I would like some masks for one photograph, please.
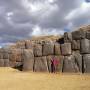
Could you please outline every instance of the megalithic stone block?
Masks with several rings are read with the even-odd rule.
[[[48,69],[50,73],[52,69],[51,68],[51,61],[53,58],[54,57],[57,61],[58,59],[58,64],[56,66],[56,72],[62,72],[63,66],[63,61],[64,57],[60,55],[56,56],[47,56]]]
[[[81,53],[84,54],[89,54],[90,52],[90,40],[86,39],[82,39],[81,42]]]
[[[33,49],[33,44],[30,40],[26,40],[25,43],[25,48],[28,49]]]
[[[75,51],[71,54],[74,56],[75,60],[75,64],[79,71],[80,72],[82,73],[82,68],[83,70],[82,65],[82,54],[81,56],[80,51]]]
[[[80,30],[72,32],[72,39],[74,40],[78,40],[86,38],[86,32],[83,30]]]
[[[62,55],[71,55],[72,51],[71,53],[71,43],[63,43],[65,44],[61,44],[61,49]]]
[[[72,40],[72,33],[68,32],[65,32],[64,35],[64,42],[67,43],[71,42]]]
[[[80,40],[72,40],[72,49],[75,50],[80,50]]]
[[[34,56],[33,51],[28,49],[27,51],[25,48],[24,53],[23,59],[24,57],[23,64],[23,71],[33,71],[34,58]]]
[[[0,59],[0,67],[4,67],[4,59]]]
[[[9,59],[4,59],[4,67],[9,67],[10,66]]]
[[[90,54],[84,54],[83,57],[83,70],[84,68],[83,72],[86,73],[90,73]]]
[[[3,53],[3,59],[9,59],[9,54],[7,53]]]
[[[35,44],[34,47],[34,55],[35,57],[42,56],[42,45],[40,44]]]
[[[43,46],[43,56],[52,55],[54,54],[54,44],[52,43],[45,43]]]
[[[87,31],[86,36],[86,38],[90,40],[90,31]]]
[[[79,72],[78,68],[75,62],[75,59],[73,55],[69,55],[71,56],[66,56],[64,57],[63,66],[63,72],[68,72],[72,73]]]
[[[0,59],[3,59],[3,53],[0,53]]]
[[[46,56],[42,56],[44,57],[35,57],[34,70],[36,72],[48,72],[48,69],[47,60]]]
[[[55,55],[61,55],[60,43],[59,45],[59,43],[55,43],[54,50],[55,48],[54,53],[55,51]]]

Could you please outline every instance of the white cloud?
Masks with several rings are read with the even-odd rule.
[[[77,8],[69,12],[65,18],[65,20],[72,20],[76,19],[80,17],[86,16],[87,18],[89,16],[90,18],[89,14],[90,15],[89,11],[90,13],[90,3],[82,2],[79,8]]]

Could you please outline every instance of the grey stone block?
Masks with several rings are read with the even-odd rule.
[[[47,59],[44,55],[44,57],[35,57],[34,70],[36,72],[47,72],[48,70]]]
[[[64,58],[63,67],[63,72],[67,72],[70,73],[68,72],[73,73],[79,72],[79,69],[76,62],[75,63],[75,59],[73,55],[69,56],[65,56]]]
[[[86,54],[90,53],[90,40],[86,39],[82,39],[81,42],[81,53]]]
[[[43,55],[45,56],[49,55],[53,55],[54,53],[54,44],[52,43],[45,43],[43,46]]]
[[[0,59],[0,67],[4,67],[4,59]]]
[[[77,40],[84,39],[86,36],[86,32],[83,30],[80,30],[72,32],[72,36],[73,40]]]
[[[65,32],[64,35],[64,42],[67,43],[71,42],[72,40],[72,33],[68,32]]]
[[[56,67],[56,72],[62,72],[63,64],[63,58],[65,57],[58,55],[60,56],[47,56],[48,69],[50,73],[51,71],[51,61],[53,58],[53,57],[57,60],[58,60],[59,63],[58,64]]]
[[[87,31],[86,36],[87,39],[90,39],[90,31]]]
[[[60,43],[59,45],[59,43],[55,43],[54,50],[55,48],[54,53],[55,51],[55,55],[61,55]]]
[[[10,66],[9,61],[9,59],[4,59],[4,67],[9,67]]]
[[[23,64],[23,71],[33,71],[34,58],[34,56],[33,51],[28,49],[27,51],[25,48],[24,53],[23,59],[24,57]]]
[[[84,68],[83,72],[86,73],[90,73],[90,54],[84,54],[83,57],[83,70]]]
[[[80,50],[80,40],[72,40],[72,50]]]
[[[42,45],[40,44],[35,44],[34,47],[34,55],[35,57],[42,56]]]
[[[62,55],[71,55],[72,51],[71,53],[71,43],[63,43],[65,44],[61,44],[61,49]]]
[[[72,55],[74,56],[75,60],[75,64],[78,69],[79,70],[77,71],[82,73],[82,54],[81,56],[80,51],[75,51],[75,53],[74,51]]]

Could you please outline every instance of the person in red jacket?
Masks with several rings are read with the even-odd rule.
[[[59,62],[54,56],[51,61],[51,72],[54,73],[56,72],[56,69],[59,63]]]

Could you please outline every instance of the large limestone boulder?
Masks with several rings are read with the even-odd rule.
[[[73,55],[69,55],[71,56],[66,56],[64,57],[63,68],[63,72],[68,72],[72,73],[79,72],[79,70],[77,64],[75,63],[75,59]]]
[[[33,49],[33,42],[29,40],[25,40],[25,48],[28,49]]]
[[[25,41],[19,41],[16,43],[16,47],[20,49],[25,49]]]
[[[4,67],[9,67],[10,66],[9,61],[9,59],[4,59]]]
[[[65,32],[64,35],[64,42],[67,43],[71,42],[72,40],[72,33],[68,32]]]
[[[80,40],[72,40],[72,49],[75,50],[80,50]]]
[[[61,44],[61,49],[62,55],[71,55],[71,43],[63,43],[65,44]]]
[[[83,30],[80,30],[72,32],[72,36],[73,40],[77,40],[84,39],[86,36],[86,32]]]
[[[49,55],[53,55],[54,53],[54,44],[52,43],[45,43],[43,46],[43,55],[45,56]]]
[[[47,60],[46,56],[42,56],[44,57],[35,57],[34,70],[36,72],[47,72],[48,70]]]
[[[0,59],[0,67],[4,67],[4,59]]]
[[[9,57],[10,61],[14,61],[21,62],[22,61],[23,49],[12,49],[10,51],[12,52],[9,53]]]
[[[79,71],[80,72],[82,73],[82,67],[83,69],[82,64],[82,54],[81,56],[80,51],[74,51],[72,55],[74,56],[75,60],[75,64]]]
[[[86,37],[86,38],[90,40],[90,29],[88,32],[87,30]]]
[[[90,40],[86,39],[82,39],[81,42],[81,53],[86,54],[90,53]]]
[[[90,54],[84,54],[83,57],[83,72],[86,73],[90,73]]]
[[[24,51],[23,58],[24,59],[23,62],[23,71],[33,71],[34,58],[34,55],[32,50],[28,49],[29,50],[25,49]]]
[[[57,60],[58,60],[59,63],[58,64],[56,67],[56,72],[62,72],[63,66],[63,59],[64,57],[60,55],[58,56],[47,56],[47,60],[48,68],[49,72],[52,72],[51,63],[51,59],[52,61],[53,57]]]
[[[61,55],[60,43],[59,45],[59,43],[55,43],[54,50],[54,54],[57,55]]]
[[[35,44],[34,47],[34,55],[35,57],[42,56],[42,45],[40,44]]]

